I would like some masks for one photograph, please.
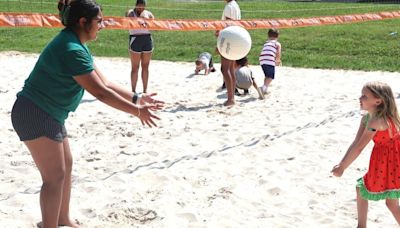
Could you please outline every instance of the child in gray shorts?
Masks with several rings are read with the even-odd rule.
[[[236,83],[235,95],[241,95],[238,89],[242,89],[244,90],[244,94],[242,95],[246,95],[249,94],[249,89],[252,85],[257,91],[260,99],[264,99],[264,95],[262,94],[253,77],[251,69],[248,66],[248,61],[247,57],[245,57],[241,59],[235,61],[237,67],[235,71]]]

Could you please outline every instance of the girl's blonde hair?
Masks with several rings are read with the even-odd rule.
[[[381,104],[377,106],[377,112],[375,113],[376,117],[381,118],[383,118],[388,124],[388,126],[391,126],[389,119],[392,120],[397,130],[399,130],[400,126],[400,119],[397,108],[394,96],[392,90],[388,84],[382,82],[378,82],[376,81],[374,82],[369,82],[364,85],[364,89],[365,88],[372,92],[372,93],[374,97],[382,100]]]

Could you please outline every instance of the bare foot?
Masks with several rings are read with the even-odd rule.
[[[224,106],[231,106],[235,105],[235,101],[233,100],[228,100],[224,102]]]
[[[75,219],[75,221],[68,220],[66,221],[59,221],[59,226],[62,227],[68,227],[79,228],[81,224],[78,220]]]

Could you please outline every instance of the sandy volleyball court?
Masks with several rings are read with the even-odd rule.
[[[226,100],[226,93],[218,90],[222,83],[222,77],[219,71],[206,76],[192,76],[195,64],[151,61],[149,90],[159,92],[159,98],[167,102],[165,109],[157,113],[162,119],[158,122],[159,128],[142,127],[138,119],[113,109],[86,94],[78,110],[70,116],[66,124],[74,157],[73,184],[71,203],[72,217],[82,222],[85,227],[344,227],[356,227],[355,181],[366,172],[368,166],[371,144],[340,179],[332,177],[329,170],[339,161],[354,138],[360,119],[358,98],[363,84],[368,81],[379,80],[390,84],[397,97],[400,92],[400,73],[302,69],[285,67],[280,67],[266,100],[258,100],[256,91],[252,88],[248,97],[237,97],[237,105],[231,108],[222,107],[222,103]],[[18,139],[11,126],[10,111],[16,95],[37,60],[37,55],[3,51],[0,55],[0,161],[0,227],[35,227],[40,220],[39,194],[41,183],[40,176],[28,151]],[[130,62],[128,58],[96,58],[96,63],[108,77],[129,87]],[[398,227],[384,202],[370,202],[369,227]],[[263,76],[260,66],[251,66],[258,84],[262,84]]]

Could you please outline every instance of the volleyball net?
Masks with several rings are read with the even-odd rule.
[[[98,0],[107,16],[104,21],[107,29],[121,30],[146,28],[150,30],[167,30],[198,31],[219,30],[232,25],[238,25],[248,29],[286,28],[340,24],[361,22],[400,18],[400,4],[320,4],[315,1],[299,3],[294,0],[290,2],[279,0],[255,0],[239,1],[241,5],[242,21],[230,21],[212,20],[208,18],[220,18],[225,1],[195,0],[153,0],[145,7],[152,11],[156,18],[151,20],[140,18],[128,18],[120,16],[129,9],[133,7],[134,0],[122,0],[117,3],[105,0]],[[57,14],[55,0],[0,0],[0,27],[37,27],[52,28],[63,27]]]
[[[327,25],[338,24],[362,22],[368,21],[390,19],[400,18],[400,11],[394,11],[390,12],[385,12],[358,14],[349,15],[314,17],[310,18],[280,19],[250,20],[231,21],[211,20],[164,20],[137,18],[115,17],[104,17],[105,28],[122,30],[133,29],[166,30],[196,31],[203,30],[219,30],[229,26],[236,25],[241,26],[247,29],[284,28]],[[63,27],[58,16],[53,14],[21,13],[0,13],[0,27]]]
[[[153,35],[155,46],[154,59],[177,61],[191,61],[195,56],[204,51],[214,53],[216,39],[213,31],[219,30],[231,25],[238,25],[248,29],[252,37],[252,48],[249,54],[250,64],[256,64],[259,51],[266,39],[266,29],[273,28],[285,29],[280,36],[285,46],[285,63],[292,66],[329,67],[324,64],[329,61],[342,62],[336,66],[344,68],[353,68],[350,64],[356,62],[366,65],[354,69],[374,69],[383,62],[390,62],[390,66],[384,69],[398,71],[399,67],[390,56],[395,52],[400,36],[396,35],[400,16],[400,4],[342,3],[325,3],[321,1],[299,2],[276,0],[239,0],[242,16],[242,21],[225,21],[219,20],[226,1],[220,0],[209,1],[201,0],[149,0],[146,9],[152,12],[156,18],[151,20],[136,18],[123,17],[128,10],[134,7],[135,0],[121,0],[117,2],[113,0],[96,0],[102,5],[105,25],[105,31],[101,32],[97,41],[90,44],[94,54],[100,56],[127,56],[127,29],[146,28],[153,31]],[[60,22],[55,0],[0,0],[0,50],[13,50],[33,52],[40,52],[48,41],[52,37],[63,27]],[[321,49],[326,53],[326,58],[320,58]],[[386,55],[380,55],[381,51]]]

